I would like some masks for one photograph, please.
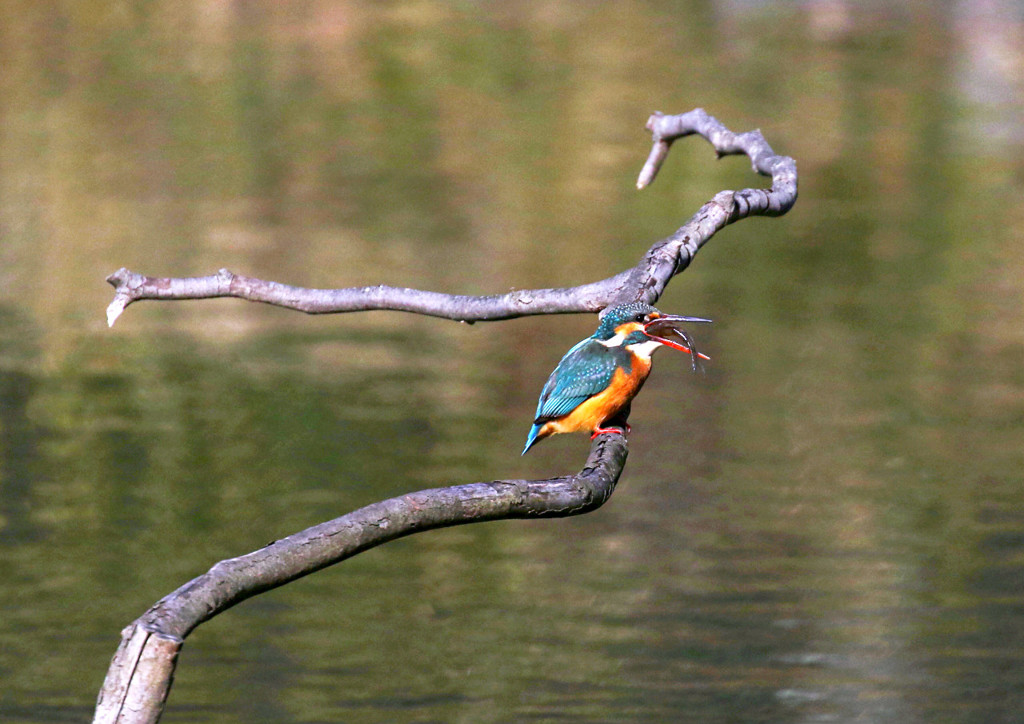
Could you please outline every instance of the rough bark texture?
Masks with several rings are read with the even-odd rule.
[[[386,542],[424,530],[496,519],[569,516],[587,512],[600,506],[612,495],[628,454],[625,436],[605,433],[594,440],[585,467],[575,475],[542,480],[503,480],[424,490],[379,502],[274,542],[252,553],[217,563],[210,570],[163,598],[124,630],[98,699],[94,722],[156,722],[161,716],[182,642],[196,626],[245,599],[284,584]],[[637,183],[640,189],[652,182],[674,139],[698,133],[709,141],[719,155],[747,154],[756,173],[772,177],[772,188],[720,192],[675,233],[651,247],[636,266],[604,280],[573,288],[522,290],[501,295],[472,297],[382,286],[327,290],[306,289],[240,276],[224,270],[212,276],[179,279],[151,278],[122,268],[107,278],[117,291],[107,311],[110,326],[130,303],[145,299],[171,300],[232,297],[278,305],[314,314],[384,309],[406,311],[468,322],[498,320],[534,314],[595,312],[613,304],[639,300],[655,303],[672,277],[685,269],[698,250],[723,226],[751,215],[781,215],[796,201],[797,175],[794,160],[775,154],[758,131],[736,135],[700,108],[678,116],[652,115],[647,124],[655,142]]]

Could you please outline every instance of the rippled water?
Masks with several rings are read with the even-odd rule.
[[[736,131],[757,127],[800,166],[801,200],[785,218],[743,221],[721,233],[662,297],[662,309],[715,318],[697,337],[712,359],[705,375],[690,375],[686,359],[665,351],[633,410],[630,458],[616,494],[601,510],[577,519],[488,523],[405,538],[243,604],[203,625],[186,641],[164,722],[669,722],[1017,722],[1024,703],[1024,251],[1021,9],[1009,3],[911,7],[833,3],[458,4],[420,3],[12,3],[0,10],[0,606],[0,721],[87,721],[120,630],[156,600],[218,561],[387,496],[444,484],[569,472],[582,464],[587,440],[562,435],[518,457],[539,388],[561,353],[593,329],[593,318],[557,317],[468,326],[390,313],[316,317],[230,300],[133,305],[111,331],[105,329],[106,274],[123,265],[148,274],[201,275],[222,268],[309,287],[386,283],[473,294],[596,280],[627,266],[719,190],[761,183],[741,158],[718,162],[699,140],[678,143],[661,178],[642,194],[632,188],[649,143],[642,128],[648,113],[704,106]]]

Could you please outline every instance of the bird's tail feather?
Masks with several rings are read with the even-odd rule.
[[[521,455],[525,455],[528,450],[537,442],[539,441],[538,434],[541,428],[541,424],[534,424],[531,428],[529,432],[525,446]]]

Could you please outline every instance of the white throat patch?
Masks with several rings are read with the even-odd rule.
[[[627,350],[644,360],[649,360],[654,350],[661,346],[661,343],[655,340],[650,340],[632,344],[627,346]]]

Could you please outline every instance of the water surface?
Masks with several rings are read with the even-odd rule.
[[[919,6],[831,3],[170,3],[6,3],[0,13],[0,280],[0,720],[15,722],[87,721],[121,628],[163,595],[222,559],[383,498],[423,487],[573,471],[584,461],[586,438],[557,437],[518,457],[539,388],[561,353],[595,326],[589,317],[557,317],[468,326],[388,312],[318,318],[234,300],[135,305],[108,331],[104,277],[122,265],[151,275],[203,275],[221,268],[309,287],[385,283],[472,294],[591,281],[624,269],[719,190],[761,183],[741,158],[719,161],[695,138],[677,144],[659,181],[641,194],[633,186],[647,149],[646,115],[704,106],[736,131],[760,127],[777,150],[798,159],[802,197],[787,217],[744,221],[722,232],[669,288],[660,307],[717,320],[696,334],[713,360],[704,376],[690,375],[686,359],[666,351],[633,411],[630,459],[616,494],[602,510],[571,520],[498,522],[412,536],[245,603],[199,628],[186,642],[164,722],[1019,722],[1024,652],[1024,253],[1021,11],[1012,3]]]

